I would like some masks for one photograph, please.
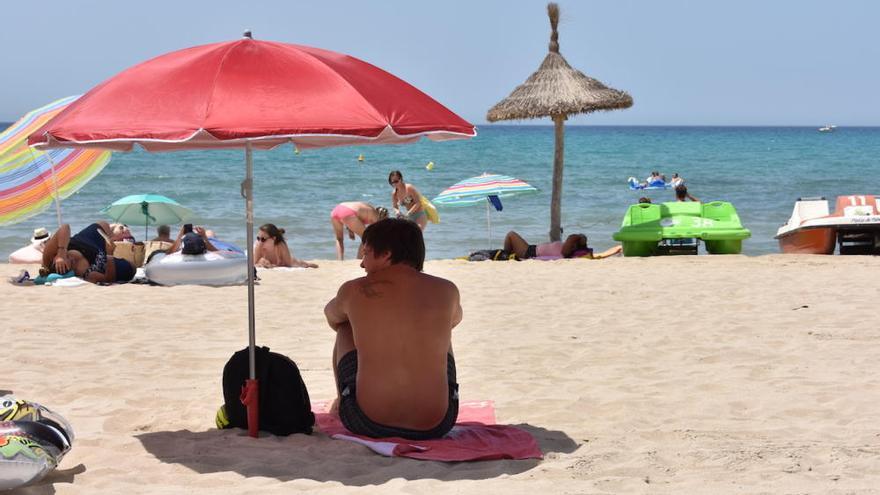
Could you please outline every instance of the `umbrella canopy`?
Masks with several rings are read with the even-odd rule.
[[[185,149],[242,148],[247,144],[254,148],[269,149],[290,141],[299,149],[339,145],[388,144],[414,142],[423,136],[438,141],[473,137],[476,128],[410,84],[372,65],[352,57],[317,48],[267,41],[257,41],[246,37],[240,40],[194,47],[166,54],[132,67],[97,86],[55,118],[50,125],[33,134],[29,143],[38,145],[91,147],[127,151],[136,143],[151,151]]]
[[[30,143],[39,147],[92,147],[127,150],[138,144],[150,151],[223,148],[245,148],[246,173],[241,189],[245,202],[248,269],[249,344],[250,376],[242,395],[248,409],[249,435],[258,435],[258,387],[255,375],[255,324],[253,250],[253,148],[269,148],[292,141],[297,149],[350,144],[388,144],[413,142],[424,136],[434,140],[463,139],[476,135],[475,128],[421,91],[381,69],[352,57],[320,49],[282,43],[253,40],[249,31],[242,40],[190,48],[163,55],[127,70],[97,86],[29,138]]]
[[[508,176],[485,173],[479,176],[463,180],[442,191],[432,202],[442,206],[466,206],[485,202],[487,210],[487,245],[491,250],[491,211],[490,204],[494,204],[497,210],[501,209],[500,199],[495,199],[496,205],[491,198],[500,198],[537,192],[536,188],[521,180]]]
[[[73,149],[57,149],[42,151],[27,146],[27,137],[76,100],[78,95],[60,99],[30,112],[0,134],[0,225],[13,224],[26,220],[44,211],[55,200],[58,223],[61,224],[60,200],[75,193],[102,170],[109,163],[111,156],[110,151]]]
[[[161,195],[153,194],[140,194],[123,197],[100,211],[117,222],[145,226],[145,240],[147,236],[147,229],[149,225],[178,224],[194,216],[193,212],[172,199]]]
[[[484,201],[490,196],[507,197],[520,194],[537,192],[536,188],[521,180],[508,176],[485,173],[479,176],[463,180],[442,191],[432,202],[438,205],[449,206],[463,206],[470,205]]]
[[[564,122],[568,115],[598,111],[630,108],[633,103],[632,97],[625,92],[613,89],[571,67],[559,52],[558,33],[559,8],[557,4],[549,3],[548,10],[552,31],[549,52],[537,71],[507,97],[488,111],[487,118],[490,122],[548,117],[554,120],[556,142],[555,148],[550,237],[554,242],[561,239],[561,204],[564,148]]]

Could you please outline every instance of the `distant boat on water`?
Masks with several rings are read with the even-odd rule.
[[[818,131],[820,132],[824,132],[828,133],[829,132],[833,132],[837,129],[835,125],[826,125],[824,126],[819,128]]]

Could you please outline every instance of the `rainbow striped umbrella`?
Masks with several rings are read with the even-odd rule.
[[[464,206],[476,204],[485,201],[487,210],[487,226],[489,247],[491,250],[491,210],[489,205],[493,203],[492,197],[499,198],[537,192],[536,188],[521,180],[508,176],[485,173],[479,176],[470,178],[459,182],[441,192],[432,202],[441,206]],[[501,209],[500,199],[495,199],[497,209]]]
[[[18,121],[0,134],[0,225],[18,223],[36,215],[48,208],[54,199],[56,203],[58,223],[61,224],[60,200],[68,197],[80,189],[106,166],[111,156],[110,151],[65,148],[42,151],[27,146],[27,138],[80,96],[71,96],[56,101],[28,113]]]

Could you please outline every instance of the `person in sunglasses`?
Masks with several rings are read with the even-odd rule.
[[[422,196],[416,187],[410,184],[404,182],[402,174],[398,169],[390,173],[388,179],[389,185],[393,187],[392,197],[392,208],[397,218],[403,218],[415,222],[424,231],[429,219],[422,200]]]
[[[254,259],[258,261],[254,265],[265,268],[284,267],[318,268],[317,264],[307,262],[294,257],[289,248],[284,237],[285,230],[278,227],[271,223],[268,223],[261,226],[257,234],[254,245]]]

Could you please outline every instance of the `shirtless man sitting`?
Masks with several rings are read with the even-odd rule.
[[[451,330],[463,319],[458,289],[452,282],[422,273],[425,251],[422,232],[417,224],[405,219],[385,219],[370,225],[363,233],[364,255],[361,265],[368,275],[344,283],[324,309],[328,323],[336,332],[333,361],[338,394],[338,413],[343,424],[352,432],[376,438],[399,437],[416,440],[442,437],[453,427],[458,415],[458,388],[451,342]]]

